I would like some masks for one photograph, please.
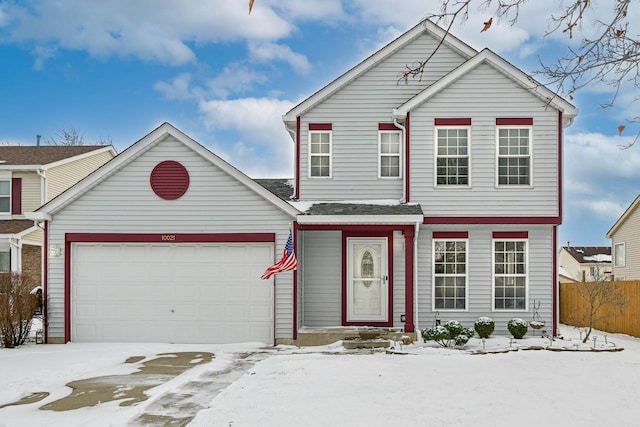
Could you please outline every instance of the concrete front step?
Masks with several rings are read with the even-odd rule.
[[[404,333],[401,328],[381,328],[359,327],[330,327],[328,328],[304,328],[299,331],[297,339],[292,344],[299,346],[318,346],[331,344],[338,341],[343,341],[346,343],[352,341],[375,341],[379,340],[394,341],[402,341],[408,343],[412,342],[415,338],[415,333]],[[362,348],[377,348],[375,347],[359,347]]]

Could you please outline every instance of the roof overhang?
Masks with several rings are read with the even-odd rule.
[[[613,235],[618,229],[636,209],[640,204],[640,195],[636,197],[636,198],[620,217],[607,233],[606,237],[610,239],[614,236]]]
[[[423,222],[423,215],[297,215],[297,223],[304,225],[334,225],[338,224],[361,225],[391,225],[395,224],[400,225],[411,225]]]

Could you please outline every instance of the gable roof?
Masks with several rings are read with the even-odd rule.
[[[82,145],[80,146],[0,146],[0,168],[13,169],[17,166],[22,167],[32,166],[33,168],[46,166],[51,167],[52,164],[59,164],[60,162],[69,161],[78,156],[96,154],[97,152],[112,151],[115,156],[115,149],[109,145]]]
[[[438,93],[481,64],[486,63],[519,85],[551,106],[563,112],[563,125],[569,126],[577,114],[577,108],[544,86],[538,83],[525,73],[487,48],[482,51],[456,68],[440,79],[394,110],[393,114],[396,119],[405,119],[408,112],[414,109]]]
[[[575,260],[581,264],[606,263],[611,263],[611,247],[589,247],[563,246],[562,249],[572,256]]]
[[[27,217],[34,220],[49,219],[54,214],[113,174],[166,137],[170,134],[180,142],[247,187],[255,192],[274,205],[294,217],[298,212],[294,207],[282,200],[222,159],[169,123],[165,122],[98,169],[73,186],[32,213],[28,213]]]
[[[614,233],[618,230],[640,205],[640,194],[636,198],[606,234],[606,238],[612,238]]]
[[[450,33],[447,34],[445,30],[436,24],[428,20],[423,20],[412,28],[400,36],[318,91],[297,105],[283,116],[284,123],[294,123],[297,117],[309,110],[387,58],[398,51],[406,45],[425,33],[433,35],[438,41],[445,37],[442,43],[459,53],[465,58],[469,58],[477,54],[477,51]]]

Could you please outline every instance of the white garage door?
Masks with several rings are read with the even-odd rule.
[[[272,281],[261,280],[260,276],[274,260],[273,244],[260,243],[250,244],[133,244],[87,244],[72,245],[72,319],[72,340],[79,342],[143,342],[210,343],[253,342],[273,343],[274,298]]]

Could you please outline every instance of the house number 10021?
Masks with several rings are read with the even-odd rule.
[[[161,235],[161,240],[164,241],[174,241],[176,240],[176,236],[174,235]]]

